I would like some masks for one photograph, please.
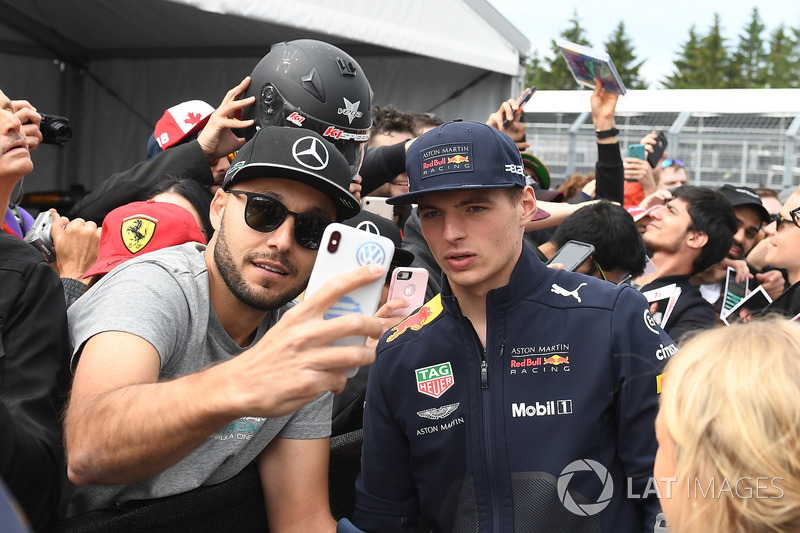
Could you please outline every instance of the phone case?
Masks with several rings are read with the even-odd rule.
[[[386,202],[387,198],[371,196],[363,197],[363,210],[370,212],[393,221],[394,213],[394,207]]]
[[[628,146],[628,157],[640,159],[645,161],[646,155],[646,150],[644,145],[640,144],[633,144]]]
[[[401,299],[408,302],[409,306],[395,311],[389,316],[406,316],[424,304],[429,273],[425,268],[405,267],[398,267],[393,271],[390,284],[388,300],[397,299]]]
[[[594,246],[590,244],[572,240],[564,244],[548,262],[547,264],[560,263],[564,265],[564,270],[573,271],[577,269],[595,250]]]
[[[656,139],[656,143],[653,147],[653,152],[647,153],[647,159],[649,163],[652,168],[656,168],[657,165],[667,146],[667,141],[666,137],[663,132],[664,131],[659,131]]]
[[[326,228],[310,278],[306,291],[307,296],[315,292],[331,278],[348,271],[367,264],[380,264],[388,271],[394,251],[394,243],[388,238],[338,223],[332,223]],[[324,318],[329,319],[351,313],[358,313],[370,316],[375,315],[383,288],[385,275],[374,281],[346,294],[324,313]],[[335,340],[331,345],[340,346],[363,345],[366,340],[364,336],[350,336]],[[351,377],[357,369],[352,369]]]

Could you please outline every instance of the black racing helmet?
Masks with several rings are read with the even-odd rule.
[[[243,97],[256,96],[256,103],[242,110],[242,120],[255,119],[255,126],[242,132],[248,141],[258,128],[270,126],[294,126],[313,130],[335,145],[348,161],[353,177],[359,172],[371,126],[372,90],[366,77],[359,65],[351,56],[333,45],[317,40],[304,39],[274,44],[268,54],[262,58],[251,73],[251,82]]]

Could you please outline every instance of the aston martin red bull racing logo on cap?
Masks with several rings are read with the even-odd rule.
[[[438,399],[446,391],[454,385],[454,379],[450,362],[446,362],[414,370],[415,372],[416,380],[418,392]]]
[[[420,170],[420,179],[425,179],[444,174],[456,172],[472,172],[474,169],[471,161],[472,151],[472,143],[469,142],[438,145],[424,150],[420,154],[421,169]]]

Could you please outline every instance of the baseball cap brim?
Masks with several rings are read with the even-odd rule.
[[[319,190],[331,199],[335,205],[337,212],[337,219],[342,220],[350,218],[358,214],[361,209],[356,197],[347,190],[323,176],[310,170],[303,170],[273,163],[264,163],[252,162],[230,172],[223,188],[228,191],[233,184],[249,179],[264,177],[276,177],[290,179],[303,183]]]
[[[749,206],[756,211],[763,224],[768,224],[771,220],[770,214],[762,204],[756,192],[747,187],[740,187],[730,184],[725,184],[717,190],[731,203],[732,207]]]
[[[520,153],[523,161],[523,165],[534,173],[534,177],[540,184],[543,189],[549,189],[551,183],[549,171],[542,161],[530,153],[524,152]]]
[[[550,217],[551,215],[550,213],[545,210],[541,208],[537,207],[537,208],[532,219],[532,221],[537,221],[545,219]]]
[[[132,258],[131,254],[126,256],[112,256],[105,258],[102,262],[98,262],[83,275],[82,278],[84,279],[101,274],[106,274],[112,270],[116,266]]]
[[[466,190],[474,190],[508,188],[520,185],[514,183],[506,184],[467,185],[460,185],[454,186],[446,185],[439,187],[428,188],[423,191],[413,192],[393,197],[387,199],[386,203],[392,205],[406,205],[414,203],[421,197],[433,193]]]

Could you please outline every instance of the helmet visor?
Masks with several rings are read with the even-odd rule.
[[[259,108],[256,112],[257,116],[256,121],[257,126],[291,126],[313,130],[335,146],[338,150],[347,160],[351,170],[351,176],[355,177],[360,169],[369,135],[369,129],[358,129],[342,127],[318,120],[306,114],[300,109],[287,102],[276,88],[270,84],[270,104],[255,102]]]

